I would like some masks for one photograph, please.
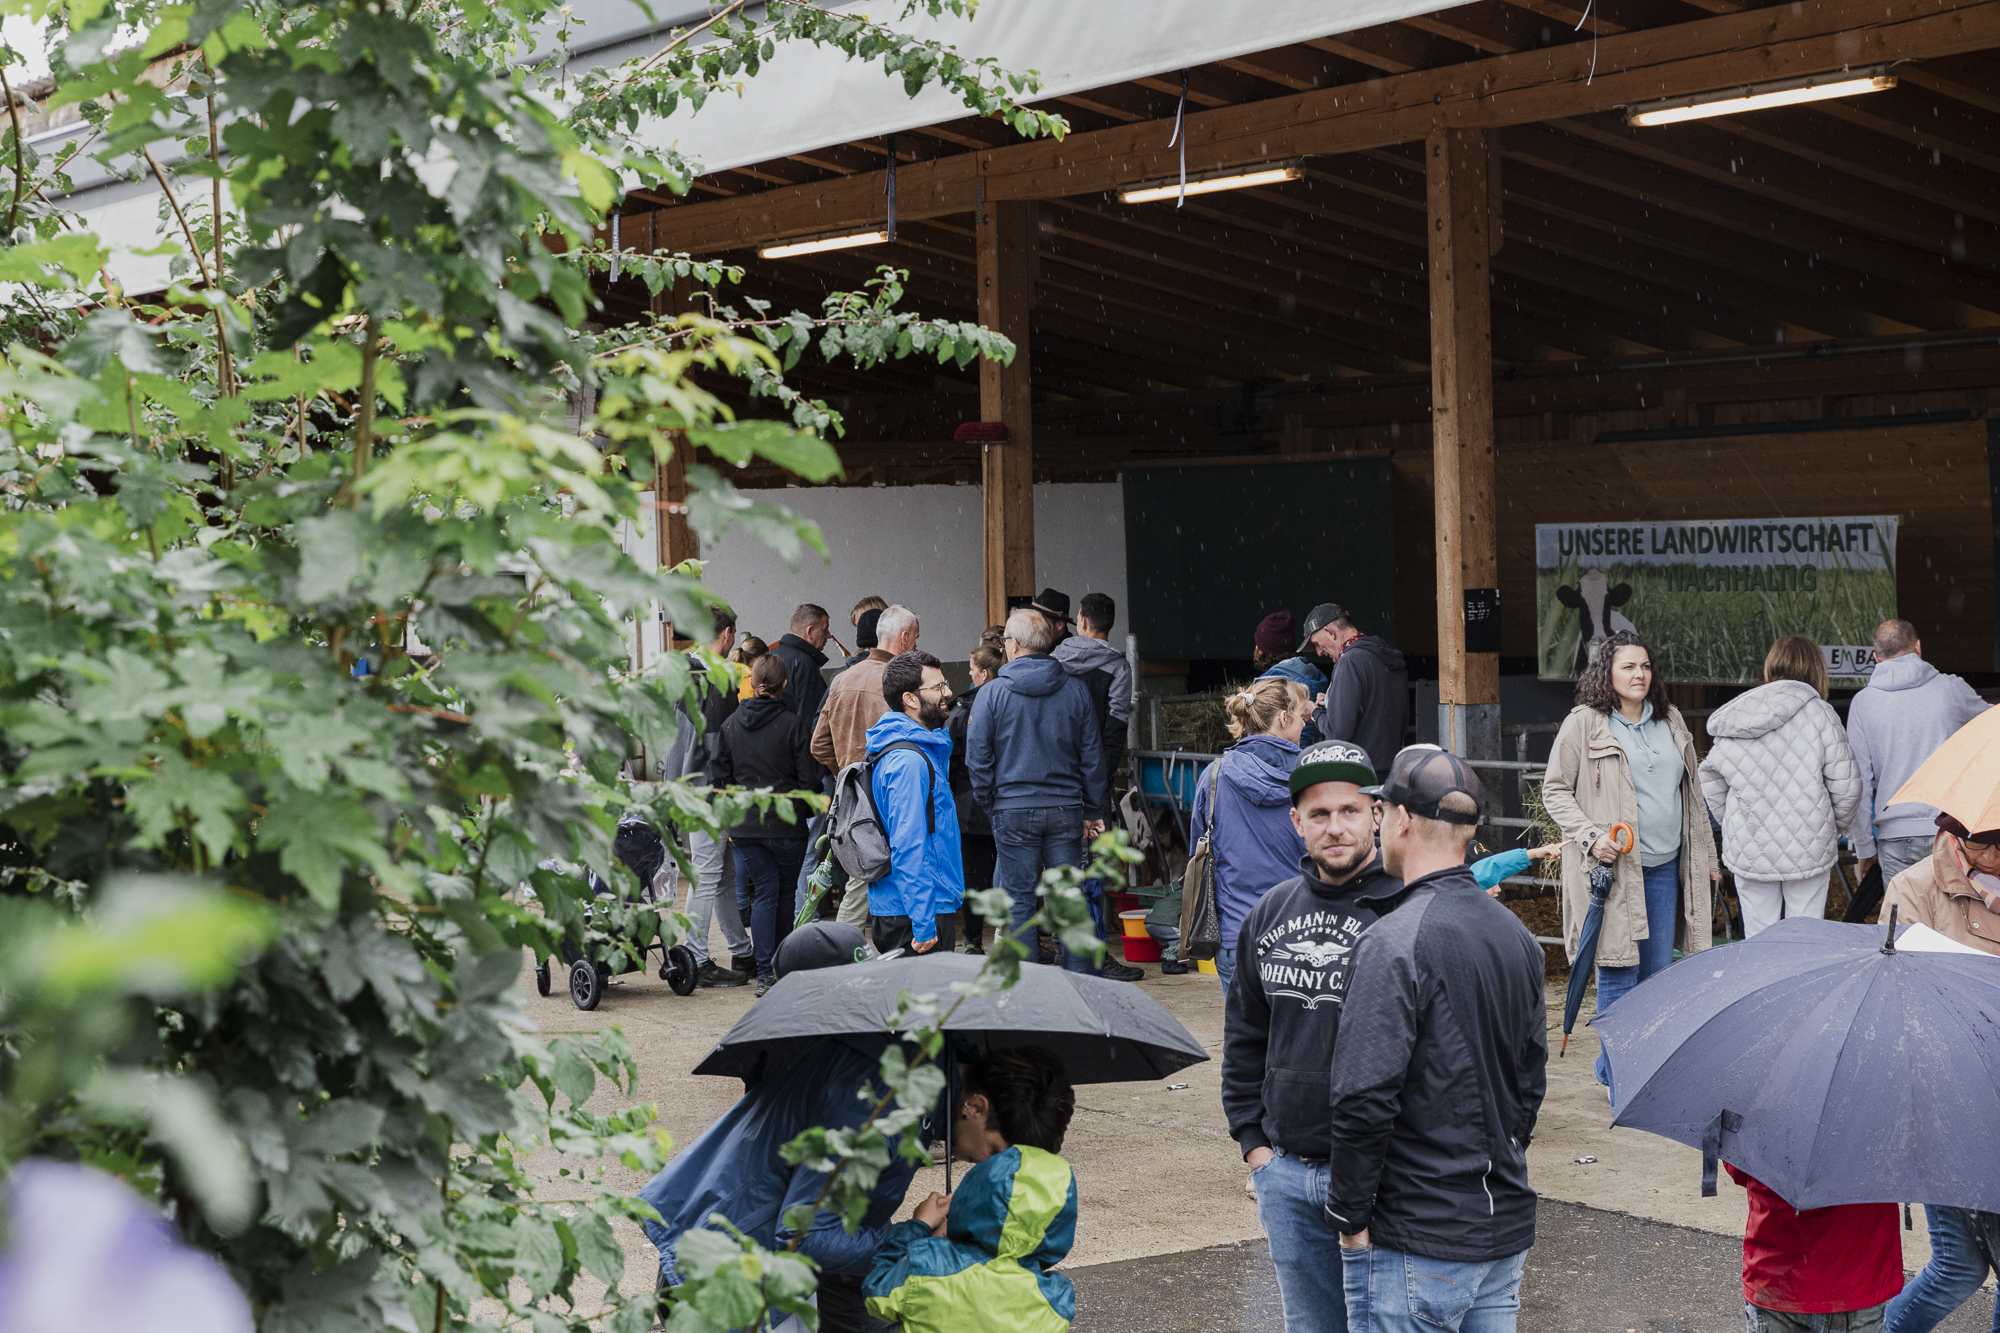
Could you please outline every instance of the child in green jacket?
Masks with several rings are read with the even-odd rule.
[[[870,1314],[900,1324],[904,1333],[1065,1333],[1076,1311],[1070,1278],[1047,1270],[1065,1258],[1076,1236],[1077,1196],[1072,1170],[1058,1154],[1074,1108],[1074,1093],[1058,1058],[1044,1047],[1001,1049],[962,1067],[960,1097],[954,1129],[955,1155],[974,1164],[951,1195],[932,1193],[909,1220],[891,1229],[877,1250],[863,1289]]]

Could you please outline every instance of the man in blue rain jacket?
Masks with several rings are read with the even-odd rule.
[[[955,940],[955,915],[965,892],[956,808],[948,778],[952,744],[945,725],[951,693],[936,656],[913,649],[890,660],[883,668],[883,698],[889,710],[867,730],[867,752],[871,757],[871,798],[888,839],[891,862],[889,873],[867,886],[875,947],[884,953],[901,948],[915,953],[952,952]]]

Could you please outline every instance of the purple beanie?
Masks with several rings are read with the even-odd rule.
[[[1258,625],[1253,636],[1254,647],[1269,659],[1280,659],[1291,656],[1296,650],[1295,618],[1289,610],[1280,610],[1267,615]]]

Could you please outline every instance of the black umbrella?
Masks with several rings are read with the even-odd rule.
[[[943,1111],[946,1149],[946,1191],[950,1190],[953,1085],[958,1061],[1009,1047],[1042,1046],[1056,1053],[1072,1083],[1154,1080],[1210,1058],[1202,1046],[1156,1002],[1132,985],[1041,964],[1023,963],[1017,985],[992,995],[959,1000],[950,983],[971,980],[986,964],[983,957],[953,953],[903,956],[792,973],[783,978],[740,1019],[693,1072],[755,1079],[796,1059],[812,1047],[831,1038],[888,1044],[887,1023],[903,990],[936,995],[948,1017],[943,1065],[947,1080]]]
[[[1039,964],[1023,963],[1014,988],[961,1002],[945,1026],[955,1050],[967,1057],[1009,1047],[1034,1045],[1049,1048],[1062,1060],[1072,1083],[1156,1080],[1210,1057],[1200,1043],[1153,999],[1133,985]],[[787,974],[739,1020],[693,1072],[753,1079],[787,1064],[821,1041],[834,1037],[888,1039],[886,1024],[903,989],[938,995],[941,1007],[949,1012],[958,998],[950,983],[971,980],[986,962],[981,956],[954,954],[908,956]]]
[[[1932,952],[1885,944],[1885,928],[1794,917],[1739,943],[1688,956],[1668,967],[1593,1020],[1608,1055],[1619,1100],[1614,1125],[1640,1128],[1704,1150],[1704,1194],[1713,1194],[1716,1160],[1730,1161],[1801,1210],[1852,1202],[1914,1202],[2000,1211],[2000,959],[1966,951]]]
[[[1567,1040],[1574,1027],[1583,997],[1593,975],[1606,900],[1615,881],[1614,865],[1594,861],[1589,870],[1589,903],[1580,932],[1577,954],[1571,964],[1564,1010],[1563,1037],[1558,1056],[1566,1056]],[[1619,822],[1608,833],[1620,855],[1630,851],[1637,837],[1631,825]],[[1617,845],[1623,833],[1623,846]]]

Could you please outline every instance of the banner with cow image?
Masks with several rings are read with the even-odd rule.
[[[1606,636],[1621,629],[1634,629],[1654,648],[1656,663],[1670,681],[1731,684],[1761,682],[1763,658],[1776,637],[1800,633],[1818,644],[1836,683],[1858,686],[1872,670],[1871,642],[1875,626],[1896,615],[1896,517],[1868,516],[1556,524],[1536,525],[1536,563],[1539,675],[1542,679],[1574,679]]]

